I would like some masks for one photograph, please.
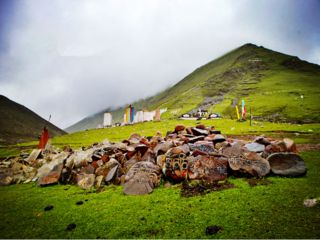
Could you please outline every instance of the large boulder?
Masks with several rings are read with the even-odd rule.
[[[125,177],[125,181],[124,188],[123,192],[128,195],[142,195],[147,194],[152,192],[154,187],[158,185],[160,181],[161,169],[159,166],[154,164],[150,162],[142,161],[143,162],[138,162],[133,165],[128,172]]]
[[[59,180],[62,172],[63,167],[63,163],[59,163],[61,164],[56,165],[49,173],[43,176],[38,179],[38,185],[43,186],[50,185],[58,183]]]
[[[96,149],[90,148],[85,151],[79,150],[74,152],[74,154],[69,157],[71,158],[70,160],[68,159],[67,161],[73,161],[76,168],[77,167],[81,167],[89,165],[87,164],[91,162],[92,162],[92,157],[95,150]]]
[[[304,161],[300,156],[294,153],[273,153],[266,159],[268,160],[270,164],[271,170],[274,174],[289,177],[295,177],[304,175],[307,171]]]
[[[124,184],[124,188],[123,192],[128,195],[143,195],[151,193],[153,190],[154,186],[147,173],[139,172],[135,174],[135,177],[129,180]]]
[[[260,155],[254,152],[243,152],[241,155],[229,157],[228,160],[230,168],[237,173],[242,173],[249,174],[256,177],[263,177],[267,175],[270,171],[270,166],[268,161],[260,156]]]
[[[38,181],[38,185],[43,186],[50,185],[58,183],[59,180],[61,176],[64,163],[65,160],[67,160],[69,153],[67,152],[62,152],[56,155],[55,155],[51,162],[45,164],[40,168],[39,168],[37,173]]]
[[[100,167],[99,167],[95,170],[95,174],[98,176],[102,176],[106,177],[110,171],[112,169],[116,166],[119,166],[120,165],[118,161],[116,159],[112,158],[109,161]]]
[[[187,155],[183,150],[183,149],[175,147],[176,148],[171,148],[165,155],[165,161],[162,167],[162,170],[165,176],[169,179],[176,181],[182,181],[186,179],[187,178],[188,170],[188,162]]]
[[[229,145],[223,148],[222,151],[223,155],[227,157],[237,157],[243,154],[244,151],[243,150],[241,144],[236,142],[231,145]]]
[[[193,179],[203,180],[207,183],[212,183],[217,181],[226,179],[227,178],[227,174],[228,162],[227,158],[220,157],[206,156],[199,156],[190,161],[189,166],[190,164],[188,176],[190,180],[195,180]]]
[[[198,150],[204,153],[209,154],[215,152],[214,146],[212,142],[204,141],[199,141],[194,144],[189,144],[191,150],[193,151]]]
[[[164,141],[159,143],[155,146],[154,150],[153,150],[156,155],[160,155],[164,154],[173,146],[173,142],[171,141]]]
[[[77,177],[77,185],[81,188],[85,190],[91,189],[94,185],[95,181],[96,178],[94,174],[78,174]]]
[[[115,166],[111,168],[105,178],[105,182],[109,182],[111,181],[116,177],[119,166],[120,165],[115,165]]]

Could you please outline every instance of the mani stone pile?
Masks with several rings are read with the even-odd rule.
[[[123,185],[123,193],[131,195],[139,195],[151,193],[155,187],[159,185],[162,178],[167,181],[173,182],[192,181],[196,180],[209,185],[226,179],[229,175],[261,178],[270,174],[291,177],[303,176],[307,170],[303,160],[297,153],[296,144],[290,139],[274,140],[261,136],[252,141],[248,141],[230,138],[226,139],[223,135],[212,127],[207,127],[200,124],[195,127],[186,128],[182,125],[177,125],[173,132],[168,132],[164,138],[159,131],[154,137],[143,137],[138,134],[133,134],[126,140],[116,143],[105,141],[80,150],[74,150],[67,146],[59,151],[50,146],[43,150],[33,150],[31,154],[22,154],[18,157],[5,160],[0,163],[0,185],[37,181],[39,186],[45,186],[59,183],[64,184],[76,184],[83,189],[101,189],[105,185],[110,184]]]

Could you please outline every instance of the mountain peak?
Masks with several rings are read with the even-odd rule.
[[[258,46],[252,43],[247,43],[243,45],[239,48],[249,48],[256,47],[257,49]]]

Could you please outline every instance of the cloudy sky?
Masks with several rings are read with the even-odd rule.
[[[0,0],[0,94],[26,106],[46,119],[52,114],[51,121],[59,127],[64,128],[98,111],[111,106],[119,106],[144,97],[150,96],[174,84],[198,67],[241,45],[249,42],[299,57],[310,62],[320,64],[320,0],[153,0]]]

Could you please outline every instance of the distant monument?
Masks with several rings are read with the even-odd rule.
[[[134,107],[131,105],[129,105],[125,110],[124,119],[124,123],[133,123],[134,121]]]
[[[108,127],[112,126],[112,117],[111,113],[104,113],[103,127]]]

